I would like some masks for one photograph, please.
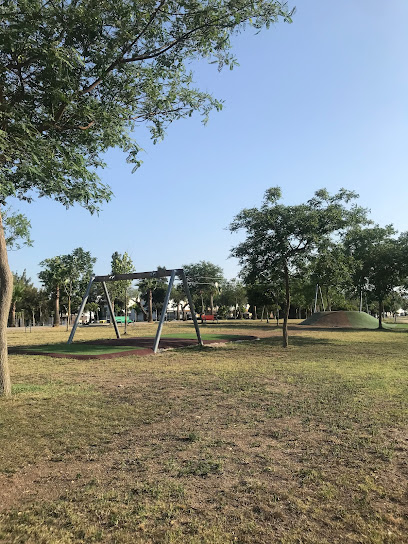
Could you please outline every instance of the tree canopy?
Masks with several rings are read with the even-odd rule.
[[[243,228],[246,232],[246,239],[232,250],[232,255],[238,258],[244,269],[244,275],[259,277],[265,274],[283,279],[285,288],[283,339],[284,348],[288,345],[287,325],[290,303],[290,277],[304,266],[305,260],[309,259],[318,248],[328,244],[331,236],[366,220],[366,210],[352,203],[358,196],[353,192],[342,189],[335,195],[331,195],[324,189],[317,191],[314,196],[304,204],[294,205],[280,204],[281,192],[280,187],[272,187],[266,191],[262,206],[258,208],[244,209],[234,218],[230,226],[232,233]]]
[[[189,284],[191,293],[195,307],[200,309],[205,314],[209,306],[212,315],[214,312],[214,299],[220,292],[221,282],[225,281],[222,268],[215,264],[208,261],[199,261],[201,262],[183,265],[184,270]]]
[[[402,233],[397,239],[395,229],[390,225],[383,227],[376,225],[369,228],[357,228],[350,231],[345,241],[346,251],[351,255],[355,262],[354,275],[355,284],[362,290],[371,293],[378,302],[379,308],[379,328],[382,328],[382,315],[386,298],[392,295],[395,289],[402,286],[406,283],[408,274],[408,233]]]
[[[163,137],[166,126],[173,121],[198,111],[205,119],[212,108],[221,108],[221,102],[194,87],[189,61],[201,58],[217,63],[219,68],[235,65],[235,60],[231,53],[230,35],[250,24],[258,30],[282,18],[290,22],[291,12],[284,3],[273,0],[250,1],[246,0],[154,0],[108,0],[99,3],[92,0],[63,0],[56,2],[41,0],[9,0],[0,6],[0,133],[1,137],[0,156],[0,203],[10,196],[31,200],[34,191],[40,196],[49,196],[68,206],[77,202],[92,212],[111,195],[110,189],[99,182],[96,169],[104,165],[102,153],[112,147],[119,147],[127,153],[129,162],[139,165],[138,153],[140,149],[131,134],[139,123],[147,123],[154,141]]]
[[[51,295],[55,302],[54,326],[60,325],[60,301],[64,296],[66,300],[67,322],[71,321],[70,320],[72,301],[79,302],[81,299],[87,283],[92,272],[96,259],[92,257],[90,252],[82,249],[84,248],[76,248],[69,254],[57,256],[43,260],[40,264],[43,268],[38,275],[47,292]]]
[[[149,323],[153,322],[153,305],[156,305],[156,317],[158,312],[158,307],[162,308],[165,297],[167,291],[168,281],[166,277],[158,277],[156,278],[145,278],[138,281],[138,287],[141,295],[144,300],[141,300],[139,306],[145,318]],[[165,267],[158,266],[157,271],[165,270]],[[143,301],[147,306],[147,311],[143,305]]]
[[[33,241],[31,240],[30,233],[31,223],[24,214],[12,211],[10,207],[2,211],[6,245],[9,250],[16,250],[21,249],[22,246],[33,246]]]

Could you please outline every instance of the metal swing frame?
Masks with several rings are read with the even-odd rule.
[[[102,283],[102,285],[117,338],[119,339],[120,335],[109,294],[106,286],[106,282],[114,281],[144,279],[170,277],[170,279],[163,306],[163,310],[161,314],[154,342],[153,349],[154,353],[157,353],[158,349],[167,307],[170,299],[171,290],[176,276],[178,276],[182,282],[188,301],[199,345],[203,346],[203,342],[201,336],[191,295],[184,269],[159,270],[148,272],[121,274],[100,276],[92,275],[81,303],[70,335],[68,341],[68,345],[73,342],[74,336],[91,290],[93,283],[97,282]]]

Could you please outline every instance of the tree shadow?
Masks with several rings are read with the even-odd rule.
[[[316,345],[332,345],[334,342],[328,339],[317,338],[311,337],[306,337],[298,335],[292,336],[289,335],[288,341],[289,347],[294,346],[299,347],[303,346]],[[275,336],[267,338],[260,338],[258,345],[278,346],[282,347],[282,336]]]
[[[242,329],[246,330],[251,325],[246,325],[246,323],[252,323],[249,321],[243,321],[245,322],[237,323],[223,322],[215,323],[211,323],[203,324],[199,323],[201,331],[207,330],[209,333],[213,329],[217,328],[218,329],[223,329],[227,328],[232,329]],[[262,325],[254,324],[253,327],[260,330],[264,330],[271,331],[281,329],[281,326],[277,327],[276,324],[268,324]]]

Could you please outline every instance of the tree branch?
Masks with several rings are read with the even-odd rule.
[[[95,89],[103,80],[104,77],[109,73],[117,66],[122,63],[124,55],[132,48],[143,35],[152,23],[156,17],[161,8],[167,0],[161,0],[158,6],[151,16],[149,20],[143,29],[136,37],[132,42],[122,49],[122,53],[121,57],[112,62],[110,66],[105,70],[104,74],[87,87],[79,92],[79,95],[83,95],[88,93]]]

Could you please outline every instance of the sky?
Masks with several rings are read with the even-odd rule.
[[[222,112],[213,112],[204,127],[198,115],[171,125],[163,142],[153,146],[144,128],[134,135],[143,150],[143,164],[133,175],[124,153],[112,149],[106,156],[108,167],[101,172],[101,180],[112,187],[115,197],[97,217],[78,207],[67,210],[50,199],[40,199],[30,204],[12,202],[13,208],[25,213],[31,221],[33,246],[8,253],[11,269],[20,273],[25,269],[35,284],[39,286],[40,261],[82,247],[96,257],[95,274],[109,274],[111,256],[114,251],[129,253],[138,272],[154,270],[158,265],[173,268],[203,260],[210,261],[222,267],[227,278],[237,277],[239,270],[238,260],[229,257],[231,248],[242,240],[244,235],[229,233],[228,226],[240,209],[261,205],[265,190],[273,186],[281,186],[285,204],[299,204],[311,198],[316,190],[324,187],[333,193],[343,186],[360,194],[359,204],[371,210],[371,218],[382,226],[391,223],[401,232],[408,230],[407,198],[408,194],[408,72],[407,67],[408,35],[407,31],[408,3],[404,0],[345,0],[338,2],[323,0],[300,0],[288,3],[297,8],[292,25],[281,22],[258,34],[250,28],[233,39],[233,50],[240,65],[232,71],[201,62],[194,65],[196,86],[225,101]]]

